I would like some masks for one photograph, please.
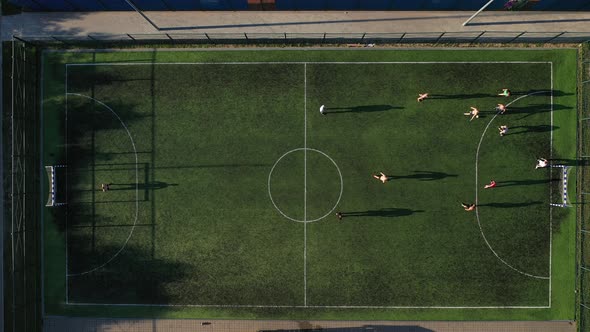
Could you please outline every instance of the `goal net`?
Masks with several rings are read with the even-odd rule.
[[[52,166],[45,166],[46,172],[48,177],[49,185],[48,197],[47,201],[46,206],[58,206],[66,204],[62,194],[63,190],[58,191],[58,186],[58,181],[61,181],[63,171],[62,173],[60,170],[65,169],[66,165],[54,165]],[[59,183],[59,185],[63,187],[64,185],[63,183]]]
[[[561,165],[552,165],[551,167],[555,168],[559,168],[562,170],[561,173],[561,186],[559,194],[560,197],[561,195],[561,203],[550,203],[550,205],[560,207],[569,207],[568,200],[568,172],[570,168],[569,166]]]

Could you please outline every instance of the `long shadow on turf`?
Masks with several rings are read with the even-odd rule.
[[[416,210],[401,208],[386,208],[378,210],[357,211],[345,212],[340,212],[344,218],[353,217],[398,217],[407,216],[411,215],[415,213],[424,212],[424,210]]]
[[[404,175],[386,175],[393,179],[415,179],[421,181],[429,181],[440,180],[449,177],[457,177],[457,174],[450,174],[442,172],[424,171],[417,170],[412,172],[414,174]]]
[[[535,114],[540,113],[553,111],[564,110],[572,109],[573,108],[564,105],[558,104],[554,104],[552,109],[551,105],[545,104],[536,104],[523,107],[509,107],[505,115],[516,114],[525,114],[518,119],[524,119]]]
[[[429,95],[428,99],[429,98],[432,99],[471,99],[478,98],[491,97],[495,95],[488,93],[474,93],[472,94],[446,94],[448,95],[443,94]]]
[[[544,89],[533,89],[535,90],[521,91],[511,91],[511,95],[514,96],[519,96],[542,92],[547,92],[546,95],[550,95],[550,90]],[[561,90],[553,90],[553,96],[557,97],[560,96],[569,96],[574,94],[572,93],[568,93],[564,92]]]
[[[531,202],[526,202],[514,203],[510,202],[500,203],[494,203],[478,204],[479,207],[483,207],[488,206],[486,207],[501,208],[518,208],[541,204],[544,202],[538,201],[529,201]]]
[[[179,186],[175,183],[169,183],[158,181],[152,181],[150,182],[137,184],[137,188],[140,190],[155,190],[162,189],[166,188],[170,186]],[[111,183],[111,187],[110,187],[109,191],[124,190],[136,190],[136,183]]]
[[[586,166],[590,165],[590,160],[584,159],[569,159],[553,158],[555,159],[550,159],[550,163],[555,165],[576,166]]]
[[[202,274],[196,267],[164,257],[154,259],[146,242],[150,241],[148,237],[138,246],[127,246],[105,269],[99,269],[87,274],[68,277],[69,299],[76,302],[115,303],[138,303],[145,304],[176,303],[183,300],[178,298],[178,289],[182,283],[188,279],[199,278]],[[111,256],[120,249],[120,244],[101,244],[94,247],[90,245],[92,239],[86,235],[78,234],[78,236],[71,237],[68,245],[69,261],[69,272],[74,274],[90,270],[104,263],[105,259]]]
[[[326,114],[330,114],[353,113],[358,113],[379,112],[386,111],[394,109],[403,109],[405,108],[400,106],[384,105],[364,105],[362,106],[340,107],[332,107],[323,109]]]
[[[539,125],[533,126],[521,125],[523,126],[516,126],[510,127],[510,132],[509,132],[503,136],[506,136],[519,134],[534,133],[539,133],[552,131],[560,128],[558,127],[560,126],[543,125]],[[521,130],[515,132],[514,129],[519,129]]]
[[[549,182],[559,181],[559,179],[543,179],[539,180],[514,180],[500,181],[496,181],[497,185],[497,188],[501,187],[518,186],[535,185],[540,184],[551,183]]]
[[[269,167],[273,165],[271,164],[249,163],[243,164],[214,164],[192,165],[188,165],[166,166],[158,166],[157,169],[191,169],[196,168],[194,169],[203,168],[227,168],[250,167]]]

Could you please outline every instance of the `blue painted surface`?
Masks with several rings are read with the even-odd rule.
[[[101,1],[93,0],[86,0],[86,2],[91,3],[101,2],[106,8],[106,10],[114,10],[118,11],[125,10],[132,10],[132,9],[125,1],[121,0],[99,0]]]
[[[336,11],[357,10],[464,10],[470,11],[479,9],[489,0],[276,0],[276,10],[332,10]],[[133,10],[124,0],[7,0],[10,2],[33,11],[91,11],[114,10]],[[248,10],[248,0],[131,0],[141,9],[146,11],[153,10]],[[533,10],[557,11],[590,10],[590,0],[540,0],[532,6]],[[487,10],[502,10],[506,0],[496,0],[489,6]]]
[[[132,0],[132,1],[135,5],[137,7],[141,10],[156,10],[160,11],[165,10],[171,10],[172,8],[167,6],[165,1],[160,0]]]

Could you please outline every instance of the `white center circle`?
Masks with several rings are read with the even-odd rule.
[[[268,178],[268,189],[269,197],[273,205],[278,212],[283,216],[291,221],[300,222],[306,223],[313,222],[323,219],[334,211],[338,205],[341,199],[343,191],[343,180],[341,172],[337,164],[332,158],[322,151],[310,148],[298,148],[289,151],[283,154],[274,164],[270,171]],[[302,220],[291,217],[282,211],[277,205],[273,199],[271,187],[271,180],[273,172],[275,168],[283,158],[292,153],[293,153],[298,151],[312,151],[320,154],[327,158],[335,167],[338,173],[340,181],[340,190],[337,201],[331,209],[326,213],[322,216],[318,218],[310,220],[306,220],[306,216],[304,216],[304,220]],[[305,187],[304,190],[308,190]],[[305,205],[308,202],[304,202]]]

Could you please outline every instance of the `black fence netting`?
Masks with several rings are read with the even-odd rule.
[[[39,52],[37,48],[21,41],[16,40],[11,43],[4,43],[3,69],[6,74],[11,76],[10,80],[3,79],[4,91],[3,115],[4,189],[4,232],[3,236],[4,254],[4,331],[18,332],[41,331],[42,325],[41,292],[41,250],[39,176],[40,143],[39,138]]]

